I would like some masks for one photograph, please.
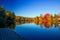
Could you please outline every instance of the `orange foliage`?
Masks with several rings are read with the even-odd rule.
[[[43,17],[41,15],[39,19],[39,24],[42,25],[43,23]]]
[[[45,28],[50,28],[50,24],[47,22],[45,22],[44,25]]]

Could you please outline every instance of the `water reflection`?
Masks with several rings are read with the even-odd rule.
[[[45,23],[41,25],[41,24],[38,23],[40,22],[30,22],[26,21],[22,21],[20,22],[16,22],[15,25],[17,25],[26,24],[27,22],[27,25],[31,23],[33,23],[37,25],[40,25],[40,27],[50,28],[54,26],[56,29],[58,27],[59,29],[60,25],[60,24],[51,24]],[[43,27],[43,25],[44,25],[44,26]]]
[[[60,26],[59,23],[60,25],[60,15],[56,15],[55,13],[55,16],[53,16],[48,13],[43,16],[37,16],[33,18],[29,17],[17,16],[15,16],[15,13],[7,10],[6,12],[4,9],[5,8],[0,7],[0,28],[3,28],[8,27],[6,28],[14,29],[16,25],[19,25],[27,23],[30,24],[31,23],[35,23],[37,25],[41,25],[41,28],[43,24],[45,28],[49,28],[53,26],[53,24],[55,28]]]
[[[16,25],[28,24],[26,25],[33,23],[36,25],[40,25],[41,28],[46,27],[44,28],[49,28],[53,27],[58,28],[60,27],[60,24],[50,24],[46,23],[42,24],[39,24],[39,22],[35,22],[29,21],[31,22],[27,21],[21,21],[19,22],[12,23],[8,25],[7,24],[7,28],[9,28],[13,30],[14,28],[15,30]],[[1,25],[0,24],[0,26],[1,26]]]
[[[20,35],[28,40],[38,40],[39,38],[39,40],[44,38],[48,39],[47,38],[51,39],[49,38],[54,38],[54,40],[57,36],[58,34],[60,37],[59,33],[60,35],[60,31],[57,27],[55,28],[54,29],[55,25],[53,25],[48,28],[46,28],[44,24],[42,25],[35,23],[31,23],[27,24],[29,23],[25,23],[21,25],[16,25],[16,28],[13,30]],[[59,25],[58,26],[59,28]]]

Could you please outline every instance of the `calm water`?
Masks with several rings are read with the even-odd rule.
[[[26,24],[16,25],[15,29],[13,30],[22,37],[23,37],[27,40],[47,40],[51,39],[49,40],[54,39],[54,40],[57,39],[57,40],[60,39],[60,28],[54,28],[54,26],[50,28],[44,28],[44,26],[37,25],[33,23],[29,24]]]

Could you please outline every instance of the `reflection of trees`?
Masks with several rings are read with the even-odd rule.
[[[32,23],[32,21],[33,23],[32,18],[28,17],[18,16],[16,16],[15,21],[16,25],[19,25],[27,23]]]
[[[11,24],[9,27],[10,29],[14,29],[15,28],[15,24]]]
[[[32,23],[33,22],[25,21],[19,21],[21,22],[16,22],[16,25],[19,25],[28,23]]]

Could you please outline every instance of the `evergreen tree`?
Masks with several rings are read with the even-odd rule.
[[[3,7],[0,7],[0,28],[3,28],[5,25],[5,11]]]

